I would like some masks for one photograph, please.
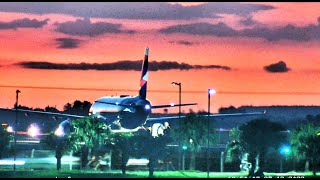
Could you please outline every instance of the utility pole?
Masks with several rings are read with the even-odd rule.
[[[208,92],[208,110],[207,125],[207,156],[206,154],[207,158],[206,156],[207,162],[207,178],[209,178],[209,139],[210,135],[209,130],[210,130],[209,126],[210,116],[210,92],[209,94],[210,89]]]
[[[178,114],[179,118],[179,121],[181,121],[181,81],[180,83],[174,82],[170,83],[178,86],[179,86],[179,116]],[[178,169],[181,169],[181,144],[179,140],[179,152]]]
[[[17,149],[16,140],[17,140],[16,136],[18,123],[17,124],[18,114],[18,95],[21,91],[20,90],[16,90],[16,101],[15,105],[16,113],[15,121],[14,136],[14,164],[13,169],[14,167],[14,173],[16,170],[16,153]]]
[[[209,144],[210,134],[209,130],[210,132],[210,128],[209,124],[210,126],[209,120],[210,122],[210,99],[211,95],[215,94],[217,92],[213,89],[208,89],[208,112],[207,117],[208,115],[207,120],[207,158],[206,156],[207,162],[207,178],[209,178]]]

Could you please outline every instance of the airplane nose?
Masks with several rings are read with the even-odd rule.
[[[59,125],[57,129],[55,130],[54,134],[57,136],[61,137],[65,135],[63,127]]]
[[[70,124],[69,119],[62,121],[56,129],[55,128],[54,134],[57,136],[61,137],[65,135],[70,133],[71,129],[71,125]]]

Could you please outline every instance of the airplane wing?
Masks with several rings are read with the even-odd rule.
[[[0,110],[5,111],[10,111],[14,112],[17,111],[21,112],[34,113],[45,114],[49,115],[53,115],[62,116],[69,117],[82,118],[87,116],[82,116],[69,114],[59,113],[50,112],[42,111],[37,111],[31,110],[19,109],[15,110],[17,109],[10,109],[0,108]]]
[[[238,113],[222,114],[211,114],[208,116],[213,117],[217,117],[234,116],[244,116],[257,115],[261,115],[266,114],[266,111],[262,111],[264,112],[256,112],[242,113]],[[147,122],[151,122],[153,123],[167,120],[168,121],[175,119],[179,119],[179,116],[168,116],[169,117],[160,117],[148,118]],[[208,117],[207,116],[209,115],[203,114],[201,115],[200,116]],[[181,115],[180,117],[182,118],[186,117],[185,115]]]
[[[169,108],[173,107],[186,106],[193,105],[197,105],[197,103],[190,103],[188,104],[178,104],[174,105],[176,104],[164,105],[158,105],[152,106],[152,109],[161,108],[171,107]]]
[[[152,109],[163,108],[168,108],[166,107],[170,108],[173,107],[186,106],[193,105],[197,105],[197,103],[189,103],[187,104],[178,104],[162,105],[154,105],[151,107]],[[106,104],[119,106],[126,107],[133,107],[130,105],[123,104],[117,103],[105,102],[101,101],[94,101],[96,102]]]
[[[128,108],[132,107],[132,106],[124,104],[116,103],[107,102],[99,101],[94,101],[96,102],[106,104],[120,106],[124,107],[128,107]]]

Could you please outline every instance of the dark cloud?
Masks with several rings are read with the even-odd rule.
[[[225,36],[235,36],[239,34],[240,33],[236,31],[226,25],[227,24],[221,23],[216,24],[202,23],[192,23],[194,24],[176,25],[161,29],[160,32],[169,34],[170,33],[181,33],[199,35],[206,35]]]
[[[239,23],[246,26],[250,26],[258,24],[258,22],[257,22],[254,20],[253,20],[251,16],[250,17],[246,17],[245,19],[240,20],[240,22]]]
[[[69,70],[131,70],[140,71],[141,69],[142,60],[135,61],[123,60],[125,61],[120,61],[112,63],[100,63],[102,64],[94,63],[93,64],[87,63],[77,63],[79,64],[73,63],[65,64],[45,62],[35,62],[31,61],[18,63],[17,65],[27,68],[38,69],[46,69]],[[192,65],[184,63],[180,63],[172,61],[162,61],[160,62],[154,61],[150,62],[149,63],[149,70],[151,71],[166,70],[181,69],[179,70],[202,69],[207,68],[216,69],[231,70],[231,68],[226,66],[214,65]]]
[[[47,22],[50,20],[48,19],[41,21],[39,21],[35,19],[31,19],[25,18],[23,19],[19,19],[8,22],[0,22],[0,29],[9,29],[26,28],[40,28],[47,24]]]
[[[290,24],[286,26],[277,28],[275,29],[271,29],[263,27],[256,27],[249,29],[239,30],[235,30],[225,24],[221,22],[217,24],[201,23],[197,23],[171,26],[158,30],[162,33],[167,33],[165,34],[174,33],[181,33],[197,35],[211,35],[221,37],[232,37],[236,36],[243,37],[250,37],[263,38],[269,41],[278,41],[284,39],[296,41],[320,40],[320,22],[316,25],[310,25],[302,27],[298,27]]]
[[[70,35],[87,36],[95,36],[100,35],[106,33],[134,33],[134,31],[125,31],[120,29],[122,25],[120,24],[116,24],[103,22],[91,23],[90,19],[86,18],[82,19],[79,19],[75,21],[70,21],[63,23],[56,23],[57,27],[56,31],[59,32]]]
[[[253,13],[264,10],[269,10],[274,9],[274,7],[269,5],[255,4],[249,4],[237,2],[212,2],[210,3],[199,5],[199,8],[202,8],[204,12],[208,13],[208,14],[213,12],[217,14],[234,14],[243,16],[247,16]]]
[[[163,2],[0,2],[0,11],[7,12],[18,12],[38,14],[60,13],[83,17],[113,18],[122,19],[182,19],[205,18],[218,18],[218,14],[222,13],[242,15],[247,15],[259,11],[273,9],[274,7],[268,5],[254,4],[248,4],[236,2],[211,2],[194,6],[184,6],[176,4],[170,4]]]
[[[173,44],[174,44],[174,43],[183,45],[190,46],[197,44],[199,43],[197,43],[184,40],[180,40],[178,41],[168,41]]]
[[[290,70],[286,65],[286,63],[282,61],[277,62],[279,63],[271,64],[269,65],[264,67],[265,70],[269,72],[275,73],[282,72],[286,72]]]
[[[308,41],[312,39],[320,39],[318,38],[320,37],[315,34],[313,36],[313,31],[317,31],[320,32],[320,27],[310,27],[314,25],[310,25],[306,27],[298,27],[291,25],[287,25],[287,26],[272,30],[271,30],[267,28],[260,28],[246,29],[241,32],[241,36],[251,37],[255,37],[267,39],[269,41],[278,41],[282,39],[284,39],[296,41]]]
[[[81,40],[76,39],[72,38],[56,38],[55,41],[57,41],[59,45],[58,48],[66,49],[75,48],[79,47],[79,45],[81,41]]]

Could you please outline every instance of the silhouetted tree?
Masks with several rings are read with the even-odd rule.
[[[265,156],[269,148],[274,148],[278,149],[280,145],[284,142],[286,137],[284,133],[285,129],[280,123],[272,122],[267,119],[261,118],[263,119],[255,119],[247,123],[240,126],[239,128],[240,132],[239,139],[239,144],[243,151],[249,153],[248,161],[252,164],[252,168],[249,171],[248,177],[256,176],[264,177],[264,164]]]
[[[61,112],[55,108],[57,107],[53,107],[47,106],[45,107],[45,111],[50,112]]]
[[[31,108],[26,106],[18,105],[18,109],[31,110],[33,109]],[[14,107],[15,109],[15,106]]]
[[[82,101],[77,100],[75,101],[74,102],[72,106],[70,103],[65,104],[64,107],[64,113],[80,115],[86,116],[87,114],[88,116],[89,110],[92,104],[90,102],[86,101],[80,102]]]
[[[235,108],[234,106],[232,106],[225,108],[223,107],[219,108],[219,113],[223,113],[221,114],[228,113],[243,113],[246,111],[239,109]]]
[[[69,103],[65,104],[63,110],[66,111],[67,111],[67,110],[72,108],[72,105],[68,102]]]

